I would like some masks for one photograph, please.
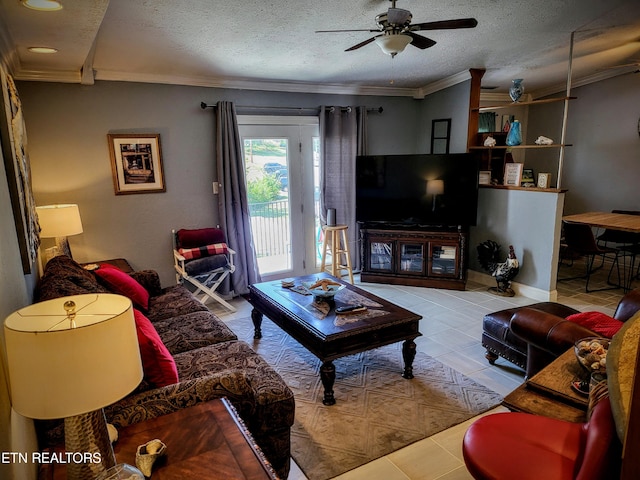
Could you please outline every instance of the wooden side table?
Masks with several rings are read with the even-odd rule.
[[[571,382],[577,378],[585,379],[589,377],[587,373],[579,364],[572,347],[522,385],[505,397],[502,404],[511,410],[535,414],[575,422],[585,422],[588,404],[588,397],[579,394],[571,389]]]
[[[166,455],[158,460],[152,471],[152,480],[219,480],[247,479],[258,480],[278,480],[277,475],[253,439],[232,405],[224,398],[200,404],[166,415],[128,426],[119,430],[119,438],[114,447],[116,462],[134,465],[137,447],[153,439],[159,439],[167,445]],[[54,473],[39,477],[49,479],[66,479],[66,472],[63,464],[56,464]]]
[[[114,259],[103,260],[95,262],[90,262],[81,264],[84,268],[89,269],[93,269],[97,268],[97,265],[104,263],[112,265],[116,267],[126,273],[133,273],[134,270],[125,258],[116,258]]]

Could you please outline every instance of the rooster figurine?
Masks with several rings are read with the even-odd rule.
[[[515,292],[511,288],[511,280],[519,273],[519,263],[516,257],[513,246],[509,245],[509,254],[505,261],[501,261],[501,246],[492,240],[487,240],[477,246],[478,258],[480,265],[495,278],[497,283],[497,287],[491,287],[489,291],[498,295],[505,296],[514,296]]]

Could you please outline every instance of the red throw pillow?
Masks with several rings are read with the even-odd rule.
[[[226,240],[222,230],[217,228],[205,228],[201,229],[181,229],[177,231],[177,237],[178,247],[183,248],[194,248],[206,245],[225,242]]]
[[[162,341],[154,326],[144,314],[138,310],[134,308],[134,314],[139,345],[145,379],[156,387],[160,387],[177,383],[179,381],[177,368],[174,360],[170,353]]]
[[[150,294],[139,282],[123,271],[112,265],[106,266],[102,265],[94,272],[112,293],[116,293],[128,297],[136,307],[145,311],[148,310]]]
[[[594,311],[587,312],[582,312],[571,315],[565,319],[567,320],[576,323],[593,331],[598,334],[608,338],[612,338],[622,326],[623,322],[600,312]]]

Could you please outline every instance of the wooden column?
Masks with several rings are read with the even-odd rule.
[[[481,86],[481,81],[485,71],[484,69],[470,69],[471,80],[471,84],[469,106],[468,136],[467,145],[467,149],[471,146],[476,146],[477,138],[479,123],[479,113]]]

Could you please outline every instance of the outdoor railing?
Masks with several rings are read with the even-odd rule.
[[[289,253],[290,243],[290,237],[288,200],[282,200],[260,203],[253,203],[249,204],[249,208],[254,244],[258,258],[287,254]]]

